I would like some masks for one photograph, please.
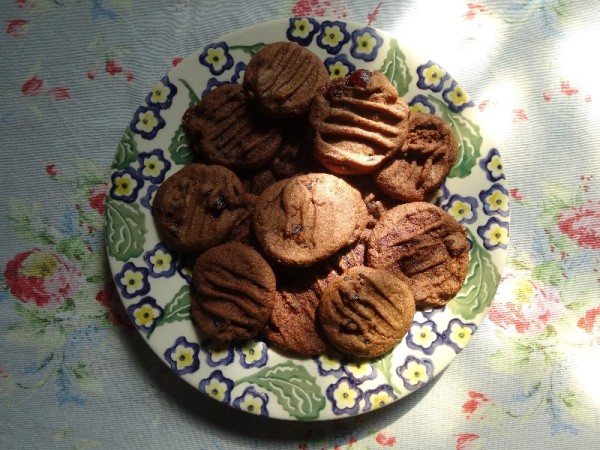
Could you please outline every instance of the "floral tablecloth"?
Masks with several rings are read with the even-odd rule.
[[[438,449],[521,448],[600,448],[600,392],[597,381],[600,365],[600,153],[599,65],[594,48],[600,40],[600,10],[595,2],[554,0],[462,1],[363,1],[311,0],[267,2],[88,0],[6,0],[0,7],[0,59],[2,63],[0,82],[0,237],[0,449],[233,448],[331,449],[424,448]],[[176,377],[145,344],[119,301],[107,263],[103,226],[109,169],[123,130],[151,87],[186,56],[217,37],[250,24],[294,16],[359,22],[404,37],[415,49],[443,66],[463,87],[497,142],[508,186],[511,220],[507,264],[490,311],[470,343],[441,375],[408,397],[371,413],[334,421],[300,423],[260,418],[217,403]]]

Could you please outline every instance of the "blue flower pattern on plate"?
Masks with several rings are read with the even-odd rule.
[[[268,394],[259,392],[253,387],[249,385],[240,396],[234,399],[233,404],[234,407],[252,414],[264,416],[268,416],[267,406],[269,399]]]
[[[206,362],[210,367],[225,366],[230,365],[234,360],[234,355],[233,346],[229,345],[226,345],[209,340],[205,340],[201,345],[201,347],[205,352],[206,358]]]
[[[146,98],[146,103],[150,106],[156,109],[167,109],[171,106],[173,98],[177,93],[177,87],[169,81],[168,75],[162,78],[161,82],[154,86]]]
[[[411,112],[420,112],[428,114],[435,114],[435,107],[429,100],[426,96],[422,94],[418,94],[409,101],[408,104],[410,106]]]
[[[215,76],[217,76],[221,74],[232,67],[233,67],[234,61],[229,51],[228,45],[224,42],[220,42],[214,43],[205,46],[203,52],[199,55],[199,60],[202,65],[208,67],[210,72]]]
[[[458,353],[462,350],[475,332],[477,328],[474,324],[464,323],[460,320],[455,318],[450,321],[447,328],[443,334],[444,342]]]
[[[264,342],[253,340],[248,340],[239,344],[235,349],[240,358],[240,363],[244,368],[262,367],[267,363],[268,357],[268,348]]]
[[[457,194],[452,194],[442,207],[445,210],[461,224],[470,224],[476,222],[478,216],[477,213],[477,207],[478,203],[476,199],[472,197],[464,197]]]
[[[159,306],[154,298],[150,297],[144,297],[137,303],[130,305],[127,309],[130,318],[138,330],[148,333],[153,330],[157,320],[161,318],[163,314],[163,309]]]
[[[298,43],[299,44],[305,46],[309,45],[312,41],[313,37],[320,29],[320,25],[318,21],[312,18],[306,17],[301,17],[297,18],[289,18],[289,26],[286,32],[286,36],[289,41]]]
[[[503,249],[506,250],[508,242],[509,232],[509,222],[502,221],[496,217],[493,217],[488,220],[486,224],[478,227],[477,230],[478,235],[482,238],[484,246],[487,250]]]
[[[202,380],[199,384],[200,391],[203,392],[212,398],[220,402],[228,404],[230,403],[231,396],[231,392],[234,386],[234,382],[230,379],[225,377],[220,369],[212,372],[208,378]]]
[[[114,172],[111,176],[111,186],[109,194],[113,199],[122,201],[126,203],[133,203],[137,198],[138,193],[143,186],[144,180],[139,176],[138,172],[131,167],[128,167],[122,170]]]
[[[127,299],[130,299],[147,294],[150,289],[150,285],[148,279],[149,274],[148,269],[135,266],[132,262],[128,262],[123,266],[122,270],[115,275],[114,280],[122,296]]]
[[[470,107],[474,105],[467,93],[453,80],[451,86],[445,90],[442,94],[443,99],[447,104],[450,110],[456,113],[462,112],[465,108]]]
[[[346,31],[346,27],[345,23],[337,21],[324,21],[321,25],[321,31],[317,39],[317,44],[329,54],[336,55],[340,50],[350,39],[350,34]]]
[[[442,336],[437,329],[436,323],[430,320],[428,320],[422,323],[414,321],[406,337],[406,343],[409,348],[421,351],[430,356],[435,351],[436,347],[442,343]]]
[[[163,182],[166,174],[171,167],[170,161],[165,158],[163,150],[159,149],[155,149],[150,152],[142,152],[138,157],[139,165],[140,167],[138,172],[142,178],[156,184]]]
[[[132,132],[139,135],[146,140],[151,140],[155,138],[157,134],[166,124],[165,120],[160,116],[160,109],[148,106],[141,106],[136,111],[130,124],[130,128]]]
[[[431,360],[424,358],[425,359],[420,359],[413,356],[406,357],[405,364],[397,368],[397,374],[403,381],[405,388],[412,391],[417,389],[432,379],[433,375],[433,364]]]
[[[349,61],[347,55],[343,54],[339,54],[335,56],[327,58],[324,62],[325,66],[328,70],[330,79],[342,78],[348,75],[357,68],[356,66]]]
[[[367,411],[375,410],[382,407],[392,403],[398,399],[394,392],[391,386],[387,385],[381,385],[374,389],[369,390],[365,392],[363,396],[365,400],[365,405],[363,410],[366,412]]]
[[[482,159],[479,164],[480,166],[485,172],[488,180],[494,182],[498,181],[506,177],[503,171],[503,165],[500,156],[499,152],[496,148],[492,148],[488,153],[485,158]]]
[[[373,28],[369,27],[364,27],[366,28],[359,29],[352,32],[352,45],[350,53],[354,58],[369,62],[375,60],[379,49],[383,43],[383,39],[379,36]]]
[[[425,64],[418,66],[417,71],[418,78],[417,85],[420,89],[427,90],[434,92],[441,92],[446,81],[450,78],[446,71],[437,64],[430,60]]]
[[[355,385],[351,378],[345,377],[341,377],[336,383],[332,384],[327,388],[326,395],[332,405],[333,412],[337,415],[348,414],[355,414],[358,412],[363,394],[361,390],[357,387]]]
[[[506,188],[500,184],[496,183],[486,190],[480,192],[479,197],[482,203],[486,215],[498,215],[506,218],[509,214],[509,194]]]
[[[175,252],[171,250],[162,243],[158,243],[152,250],[145,252],[143,258],[148,267],[150,276],[155,278],[164,277],[171,277],[175,272],[176,268],[177,256]]]
[[[200,366],[199,353],[200,345],[194,342],[189,342],[184,336],[180,336],[175,341],[172,346],[166,349],[164,353],[165,360],[170,364],[172,370],[181,375],[192,373],[198,370]]]

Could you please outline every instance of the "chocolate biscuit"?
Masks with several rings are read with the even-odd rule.
[[[318,310],[318,318],[324,333],[331,344],[342,352],[361,357],[374,357],[382,355],[392,349],[410,329],[415,312],[415,303],[411,290],[403,281],[386,271],[374,269],[363,266],[357,266],[349,269],[329,285],[322,295]]]
[[[425,202],[416,202],[399,205],[386,212],[374,228],[367,244],[367,266],[387,270],[406,282],[412,289],[417,305],[427,307],[444,306],[459,291],[464,282],[469,263],[470,244],[466,236],[466,230],[448,213],[435,205]]]
[[[222,166],[200,164],[196,163],[185,167],[172,175],[163,182],[157,191],[153,202],[152,211],[156,227],[162,240],[171,248],[185,254],[197,254],[215,245],[232,240],[246,240],[250,232],[250,220],[256,196],[245,192],[241,182],[234,173]]]
[[[192,304],[192,317],[206,336],[218,342],[225,343],[255,337],[263,330],[273,310],[275,299],[276,280],[272,269],[260,254],[252,248],[239,243],[232,242],[213,247],[200,255],[194,264],[193,273],[193,282],[195,289]]]
[[[314,132],[313,154],[326,167],[333,172],[343,174],[360,174],[372,172],[385,160],[401,148],[408,133],[409,108],[407,103],[399,97],[396,89],[382,73],[363,70],[356,70],[346,77],[328,81],[315,97],[310,109],[309,120]]]
[[[265,330],[265,337],[272,344],[282,350],[305,356],[313,356],[325,352],[328,346],[327,341],[323,335],[316,318],[316,313],[320,299],[315,283],[316,274],[310,269],[281,268],[276,272],[277,282],[277,288],[275,305],[269,321]]]
[[[458,149],[458,143],[449,125],[441,118],[435,115],[416,112],[410,114],[408,136],[403,145],[402,150],[383,163],[373,174],[373,178],[382,191],[394,198],[407,202],[423,201],[427,194],[438,188],[445,179],[456,160]]]
[[[282,141],[281,130],[278,125],[256,113],[250,100],[244,89],[239,84],[226,84],[218,87],[210,92],[196,105],[189,108],[183,116],[183,126],[190,139],[190,143],[199,158],[214,164],[218,164],[237,171],[249,171],[262,166],[269,162],[279,150]]]
[[[275,118],[296,117],[306,115],[316,91],[328,80],[328,72],[320,58],[304,47],[292,42],[275,42],[264,47],[252,58],[246,67],[244,78],[244,86],[256,102],[265,113]]]
[[[311,173],[282,180],[267,188],[258,198],[253,216],[253,227],[257,240],[267,255],[277,263],[295,267],[309,266],[330,256],[343,247],[356,241],[365,225],[367,218],[366,209],[359,192],[344,181],[332,175],[323,173]]]

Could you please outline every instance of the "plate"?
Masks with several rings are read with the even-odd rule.
[[[135,112],[120,141],[111,168],[106,207],[106,240],[111,270],[122,302],[145,341],[172,371],[200,391],[221,402],[249,413],[283,419],[309,421],[352,416],[374,410],[407,396],[435,378],[466,345],[485,316],[498,285],[505,258],[509,226],[508,193],[499,152],[480,125],[474,105],[467,94],[441,66],[412,52],[408,44],[380,30],[359,24],[310,18],[291,18],[243,28],[201,48],[175,67],[151,89],[140,107]],[[203,340],[189,317],[191,274],[184,261],[160,242],[150,211],[154,193],[163,181],[192,160],[181,124],[183,112],[213,88],[225,83],[240,83],[248,60],[267,43],[286,40],[300,43],[321,57],[332,78],[342,76],[357,68],[383,71],[413,110],[437,114],[451,125],[460,142],[459,157],[448,178],[432,199],[467,228],[471,244],[470,263],[464,288],[443,308],[417,312],[409,332],[394,350],[377,359],[357,359],[328,353],[311,359],[287,356],[257,339],[225,347]]]

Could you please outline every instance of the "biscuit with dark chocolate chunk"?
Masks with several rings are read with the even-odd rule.
[[[267,188],[258,198],[253,216],[253,229],[258,242],[269,257],[276,262],[284,265],[300,267],[311,265],[330,256],[343,247],[356,241],[365,225],[367,218],[366,208],[358,191],[339,178],[325,173],[311,173],[282,180]]]
[[[183,126],[190,139],[190,143],[200,159],[238,171],[247,171],[255,169],[268,163],[280,149],[282,139],[280,127],[271,120],[268,120],[256,112],[245,90],[239,84],[226,84],[216,88],[210,92],[196,105],[189,108],[183,116]]]
[[[429,307],[439,307],[449,302],[460,289],[464,283],[469,263],[470,244],[467,238],[465,228],[456,221],[450,214],[433,204],[425,202],[415,202],[399,205],[385,213],[374,228],[367,244],[367,266],[387,270],[404,280],[410,286],[418,306]]]
[[[374,269],[363,266],[357,266],[349,269],[329,285],[321,297],[318,310],[318,317],[325,336],[334,347],[345,353],[361,357],[375,357],[384,354],[396,346],[409,330],[415,313],[415,304],[412,291],[402,280],[386,271]]]
[[[196,163],[183,168],[166,179],[160,186],[155,195],[152,211],[156,227],[162,240],[171,248],[185,254],[197,254],[215,245],[232,240],[242,241],[248,238],[251,224],[250,220],[256,196],[246,193],[241,182],[233,172],[221,166],[200,164]]]
[[[195,289],[192,305],[192,318],[206,336],[218,342],[225,343],[255,337],[263,330],[273,310],[275,299],[276,280],[272,268],[256,250],[239,243],[227,243],[212,248],[201,254],[195,262],[193,270],[193,282]]]
[[[362,174],[372,172],[385,160],[401,148],[408,133],[409,108],[407,103],[399,97],[396,89],[382,73],[363,70],[356,70],[346,77],[329,81],[319,92],[313,101],[309,114],[309,120],[314,133],[313,154],[326,167],[333,172],[341,174]]]
[[[316,91],[328,80],[328,72],[320,58],[312,52],[299,44],[291,42],[277,42],[267,45],[254,55],[246,67],[243,84],[255,101],[266,114],[276,118],[297,117],[306,115]]]
[[[395,198],[405,202],[423,201],[427,195],[439,187],[445,179],[456,160],[458,151],[458,143],[449,125],[441,118],[434,115],[415,112],[410,115],[408,136],[403,145],[402,150],[386,161],[373,174],[373,178],[382,191]]]

